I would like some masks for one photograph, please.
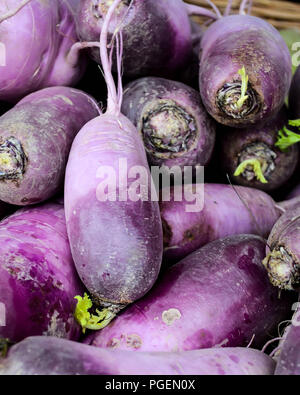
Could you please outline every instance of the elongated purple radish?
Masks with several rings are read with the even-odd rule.
[[[63,186],[66,164],[73,140],[78,132],[85,123],[99,115],[100,111],[96,101],[82,91],[67,87],[53,87],[41,90],[27,96],[23,99],[12,109],[0,117],[0,199],[8,203],[21,206],[38,203],[50,198],[56,194]]]
[[[279,32],[267,22],[262,19],[247,15],[231,15],[222,18],[212,24],[206,31],[201,41],[201,54],[199,84],[203,102],[208,111],[219,123],[234,127],[247,127],[258,122],[273,117],[282,107],[290,87],[292,73],[291,60],[288,48]]]
[[[200,94],[192,88],[179,82],[155,77],[145,77],[132,82],[125,87],[122,108],[122,113],[131,120],[143,137],[144,143],[148,157],[149,164],[159,166],[164,165],[170,167],[178,165],[182,168],[186,165],[206,165],[211,157],[215,141],[215,123],[207,113],[201,102]]]
[[[75,138],[70,154],[66,172],[65,187],[65,200],[67,227],[72,253],[78,273],[97,305],[107,308],[98,316],[103,318],[101,325],[105,325],[118,311],[141,297],[150,290],[157,278],[161,264],[163,243],[162,238],[162,228],[158,202],[151,200],[151,176],[142,139],[133,124],[120,112],[122,97],[121,84],[117,92],[111,72],[107,48],[108,28],[115,10],[121,4],[121,0],[115,0],[107,13],[101,33],[100,45],[101,59],[108,90],[108,103],[106,112],[85,125]],[[83,308],[89,305],[89,301],[85,299],[78,301]],[[121,52],[117,52],[119,66],[121,59]],[[121,37],[117,41],[121,48]],[[140,180],[139,187],[135,184]],[[77,316],[81,315],[79,310]]]
[[[123,57],[124,75],[133,77],[147,75],[169,76],[174,74],[188,64],[192,53],[191,30],[185,3],[181,0],[132,0],[128,1],[122,0],[109,27],[109,34],[110,38],[121,23],[123,27],[122,31],[124,42],[124,52]],[[77,18],[78,32],[83,41],[98,41],[107,11],[111,1],[107,0],[98,1],[82,0],[79,7]],[[91,56],[100,64],[99,51],[94,49]],[[117,64],[114,60],[113,70],[117,72]]]
[[[134,375],[198,375],[202,374],[215,375],[272,375],[275,367],[275,362],[267,355],[257,350],[245,348],[209,349],[183,352],[163,353],[142,353],[134,354],[128,351],[120,351],[104,349],[99,349],[86,345],[62,339],[47,337],[30,337],[14,346],[10,350],[6,359],[0,359],[0,375]],[[179,385],[178,379],[173,379]],[[138,383],[134,383],[136,389]]]
[[[287,111],[284,107],[275,117],[268,121],[251,127],[241,129],[229,128],[220,134],[220,160],[225,174],[229,174],[230,178],[237,184],[267,191],[271,191],[277,189],[287,183],[294,173],[297,166],[299,153],[298,147],[294,145],[283,150],[278,147],[278,133],[282,128],[288,124],[288,116]]]
[[[281,289],[292,290],[296,290],[300,288],[300,203],[298,202],[281,216],[274,226],[269,236],[268,240],[267,255],[263,261],[263,263],[267,270],[271,283],[275,286]]]
[[[5,324],[3,327],[3,308],[1,312],[0,338],[6,338],[16,342],[21,340],[28,336],[41,335],[54,336],[77,340],[80,334],[80,327],[76,322],[73,315],[76,304],[74,297],[83,291],[83,287],[76,272],[71,254],[66,230],[65,217],[63,205],[55,203],[48,204],[19,210],[14,214],[0,222],[0,299],[1,305],[4,309]]]
[[[92,333],[84,342],[99,347],[106,347],[123,350],[140,351],[166,351],[171,352],[216,347],[235,347],[247,345],[255,334],[253,348],[266,341],[267,337],[281,320],[285,319],[290,310],[291,298],[288,293],[278,298],[278,291],[269,283],[267,274],[261,262],[265,254],[265,242],[262,238],[252,235],[237,235],[215,241],[201,248],[167,270],[157,284],[145,297],[128,308],[108,326],[101,331]]]
[[[284,335],[282,339],[276,352],[276,364],[275,375],[300,375],[300,302],[295,303],[295,312],[293,316],[290,324],[285,330]]]
[[[261,235],[267,237],[273,226],[279,217],[281,213],[275,206],[276,204],[270,196],[263,192],[256,189],[237,186],[234,190],[230,185],[214,184],[204,184],[204,190],[195,184],[192,191],[199,202],[203,200],[204,204],[203,209],[198,211],[190,210],[191,204],[182,190],[183,197],[182,201],[176,201],[176,197],[181,190],[181,186],[177,186],[171,190],[171,196],[169,201],[161,201],[160,206],[164,232],[164,256],[167,264],[173,263],[178,261],[202,246],[214,240],[231,235],[243,233],[251,233]]]

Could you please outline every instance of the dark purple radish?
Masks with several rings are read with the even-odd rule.
[[[220,132],[220,160],[224,174],[228,174],[234,183],[267,191],[272,191],[286,184],[294,173],[297,166],[299,152],[298,147],[294,145],[284,150],[277,147],[278,133],[288,122],[288,114],[284,107],[274,118],[266,122],[253,126],[241,129],[229,128]]]
[[[72,253],[78,273],[97,305],[106,307],[104,323],[108,322],[118,311],[141,297],[150,290],[157,278],[161,264],[163,244],[161,221],[158,202],[151,199],[151,176],[142,139],[135,127],[120,111],[122,96],[121,86],[118,93],[111,73],[109,57],[107,53],[107,34],[111,19],[121,0],[115,0],[108,12],[101,32],[100,47],[103,68],[108,90],[108,104],[106,112],[86,124],[77,135],[72,146],[66,171],[65,188],[65,200],[67,227]],[[118,65],[121,61],[121,54],[118,50]],[[135,184],[139,180],[139,187]],[[103,312],[99,317],[104,317]]]
[[[275,375],[300,375],[300,301],[292,306],[295,307],[295,312],[293,316],[290,324],[285,330],[284,335],[277,349],[275,354],[276,364]]]
[[[4,306],[5,326],[0,326],[0,338],[7,338],[11,341],[17,342],[29,336],[40,335],[54,336],[77,340],[80,334],[80,327],[76,322],[73,315],[76,304],[74,297],[83,291],[83,287],[76,272],[71,254],[66,230],[65,217],[63,205],[51,203],[45,205],[22,209],[0,222],[0,304]]]
[[[290,310],[291,301],[288,295],[283,294],[278,299],[278,291],[269,283],[267,274],[261,262],[265,254],[265,242],[262,238],[252,235],[237,235],[215,241],[201,248],[167,270],[153,289],[142,299],[131,306],[109,325],[101,331],[93,333],[84,342],[96,346],[135,351],[182,351],[215,347],[231,347],[246,346],[254,335],[253,347],[260,346],[268,337],[272,331]]]
[[[82,91],[67,87],[51,87],[36,92],[25,97],[12,109],[0,117],[0,199],[8,203],[21,206],[38,203],[50,198],[62,189],[67,161],[73,140],[80,129],[86,123],[99,115],[100,111],[96,101]]]
[[[292,81],[292,82],[289,95],[289,107],[291,114],[292,119],[299,119],[300,117],[300,65],[297,69]]]
[[[299,201],[284,213],[275,224],[269,236],[268,240],[267,255],[263,261],[263,263],[267,270],[271,283],[275,286],[281,289],[292,290],[300,290],[300,204]]]
[[[245,348],[208,349],[183,352],[163,353],[142,353],[134,354],[129,351],[120,351],[98,348],[62,339],[36,336],[28,338],[13,346],[5,359],[0,359],[0,375],[171,375],[272,375],[275,368],[275,362],[267,355],[257,350]],[[134,388],[138,388],[139,383],[134,383]]]
[[[193,185],[193,192],[197,201],[205,203],[202,209],[195,210],[192,203],[187,198],[179,185],[171,190],[171,195],[169,200],[161,201],[160,205],[164,234],[164,255],[166,263],[170,264],[178,261],[202,246],[214,240],[235,234],[246,233],[258,234],[267,237],[273,226],[279,217],[281,213],[276,207],[276,204],[270,196],[263,192],[255,189],[238,186],[234,188],[230,185],[214,184],[205,184],[204,189],[198,184]],[[176,197],[179,192],[183,193],[183,198],[180,202]]]
[[[230,15],[222,18],[212,24],[203,35],[201,42],[201,54],[199,83],[202,100],[208,111],[219,123],[234,127],[246,127],[272,117],[282,108],[290,87],[292,72],[291,58],[286,44],[278,31],[267,22],[262,19],[247,15]]]
[[[202,104],[199,93],[192,88],[179,82],[155,77],[145,77],[132,82],[125,87],[122,108],[122,113],[131,120],[143,137],[144,143],[148,157],[149,164],[159,166],[164,165],[170,167],[177,165],[181,166],[206,165],[210,159],[213,151],[215,140],[215,123],[207,113]]]
[[[292,189],[292,192],[291,190],[287,197],[288,199],[292,199],[298,197],[300,197],[300,184],[298,185]]]
[[[133,77],[147,75],[169,76],[174,74],[187,65],[192,55],[192,49],[191,28],[185,4],[182,0],[122,0],[109,27],[109,40],[116,29],[122,27],[124,50],[123,57],[124,75]],[[107,0],[96,1],[88,0],[81,0],[77,16],[77,29],[82,41],[98,41],[106,14],[111,1]],[[100,63],[99,51],[95,48],[91,53],[94,60]],[[115,60],[113,68],[117,72],[117,65]]]

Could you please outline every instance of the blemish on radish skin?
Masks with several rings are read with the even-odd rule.
[[[181,314],[179,310],[175,308],[170,308],[172,309],[167,310],[162,313],[162,321],[169,326],[173,325],[173,323],[181,318]]]
[[[238,363],[239,363],[239,358],[238,357],[234,355],[230,355],[229,357],[233,362]]]

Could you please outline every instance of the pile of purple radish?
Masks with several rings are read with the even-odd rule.
[[[300,120],[300,66],[296,68],[284,36],[265,20],[251,15],[251,0],[241,0],[239,13],[233,13],[231,0],[223,13],[209,0],[210,9],[175,0],[5,0],[0,5],[0,375],[300,375]],[[205,22],[202,26],[194,21],[193,16],[202,16]]]

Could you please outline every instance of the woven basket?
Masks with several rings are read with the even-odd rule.
[[[276,28],[281,29],[292,28],[296,28],[300,29],[300,3],[290,1],[268,0],[254,0],[251,14],[262,18],[273,24]],[[192,4],[198,5],[206,8],[211,9],[207,2],[204,0],[188,0],[185,2]],[[212,0],[215,5],[222,11],[226,8],[227,0]],[[232,12],[238,12],[241,0],[234,0],[233,5]],[[199,17],[195,17],[195,20],[201,22],[204,20]]]

